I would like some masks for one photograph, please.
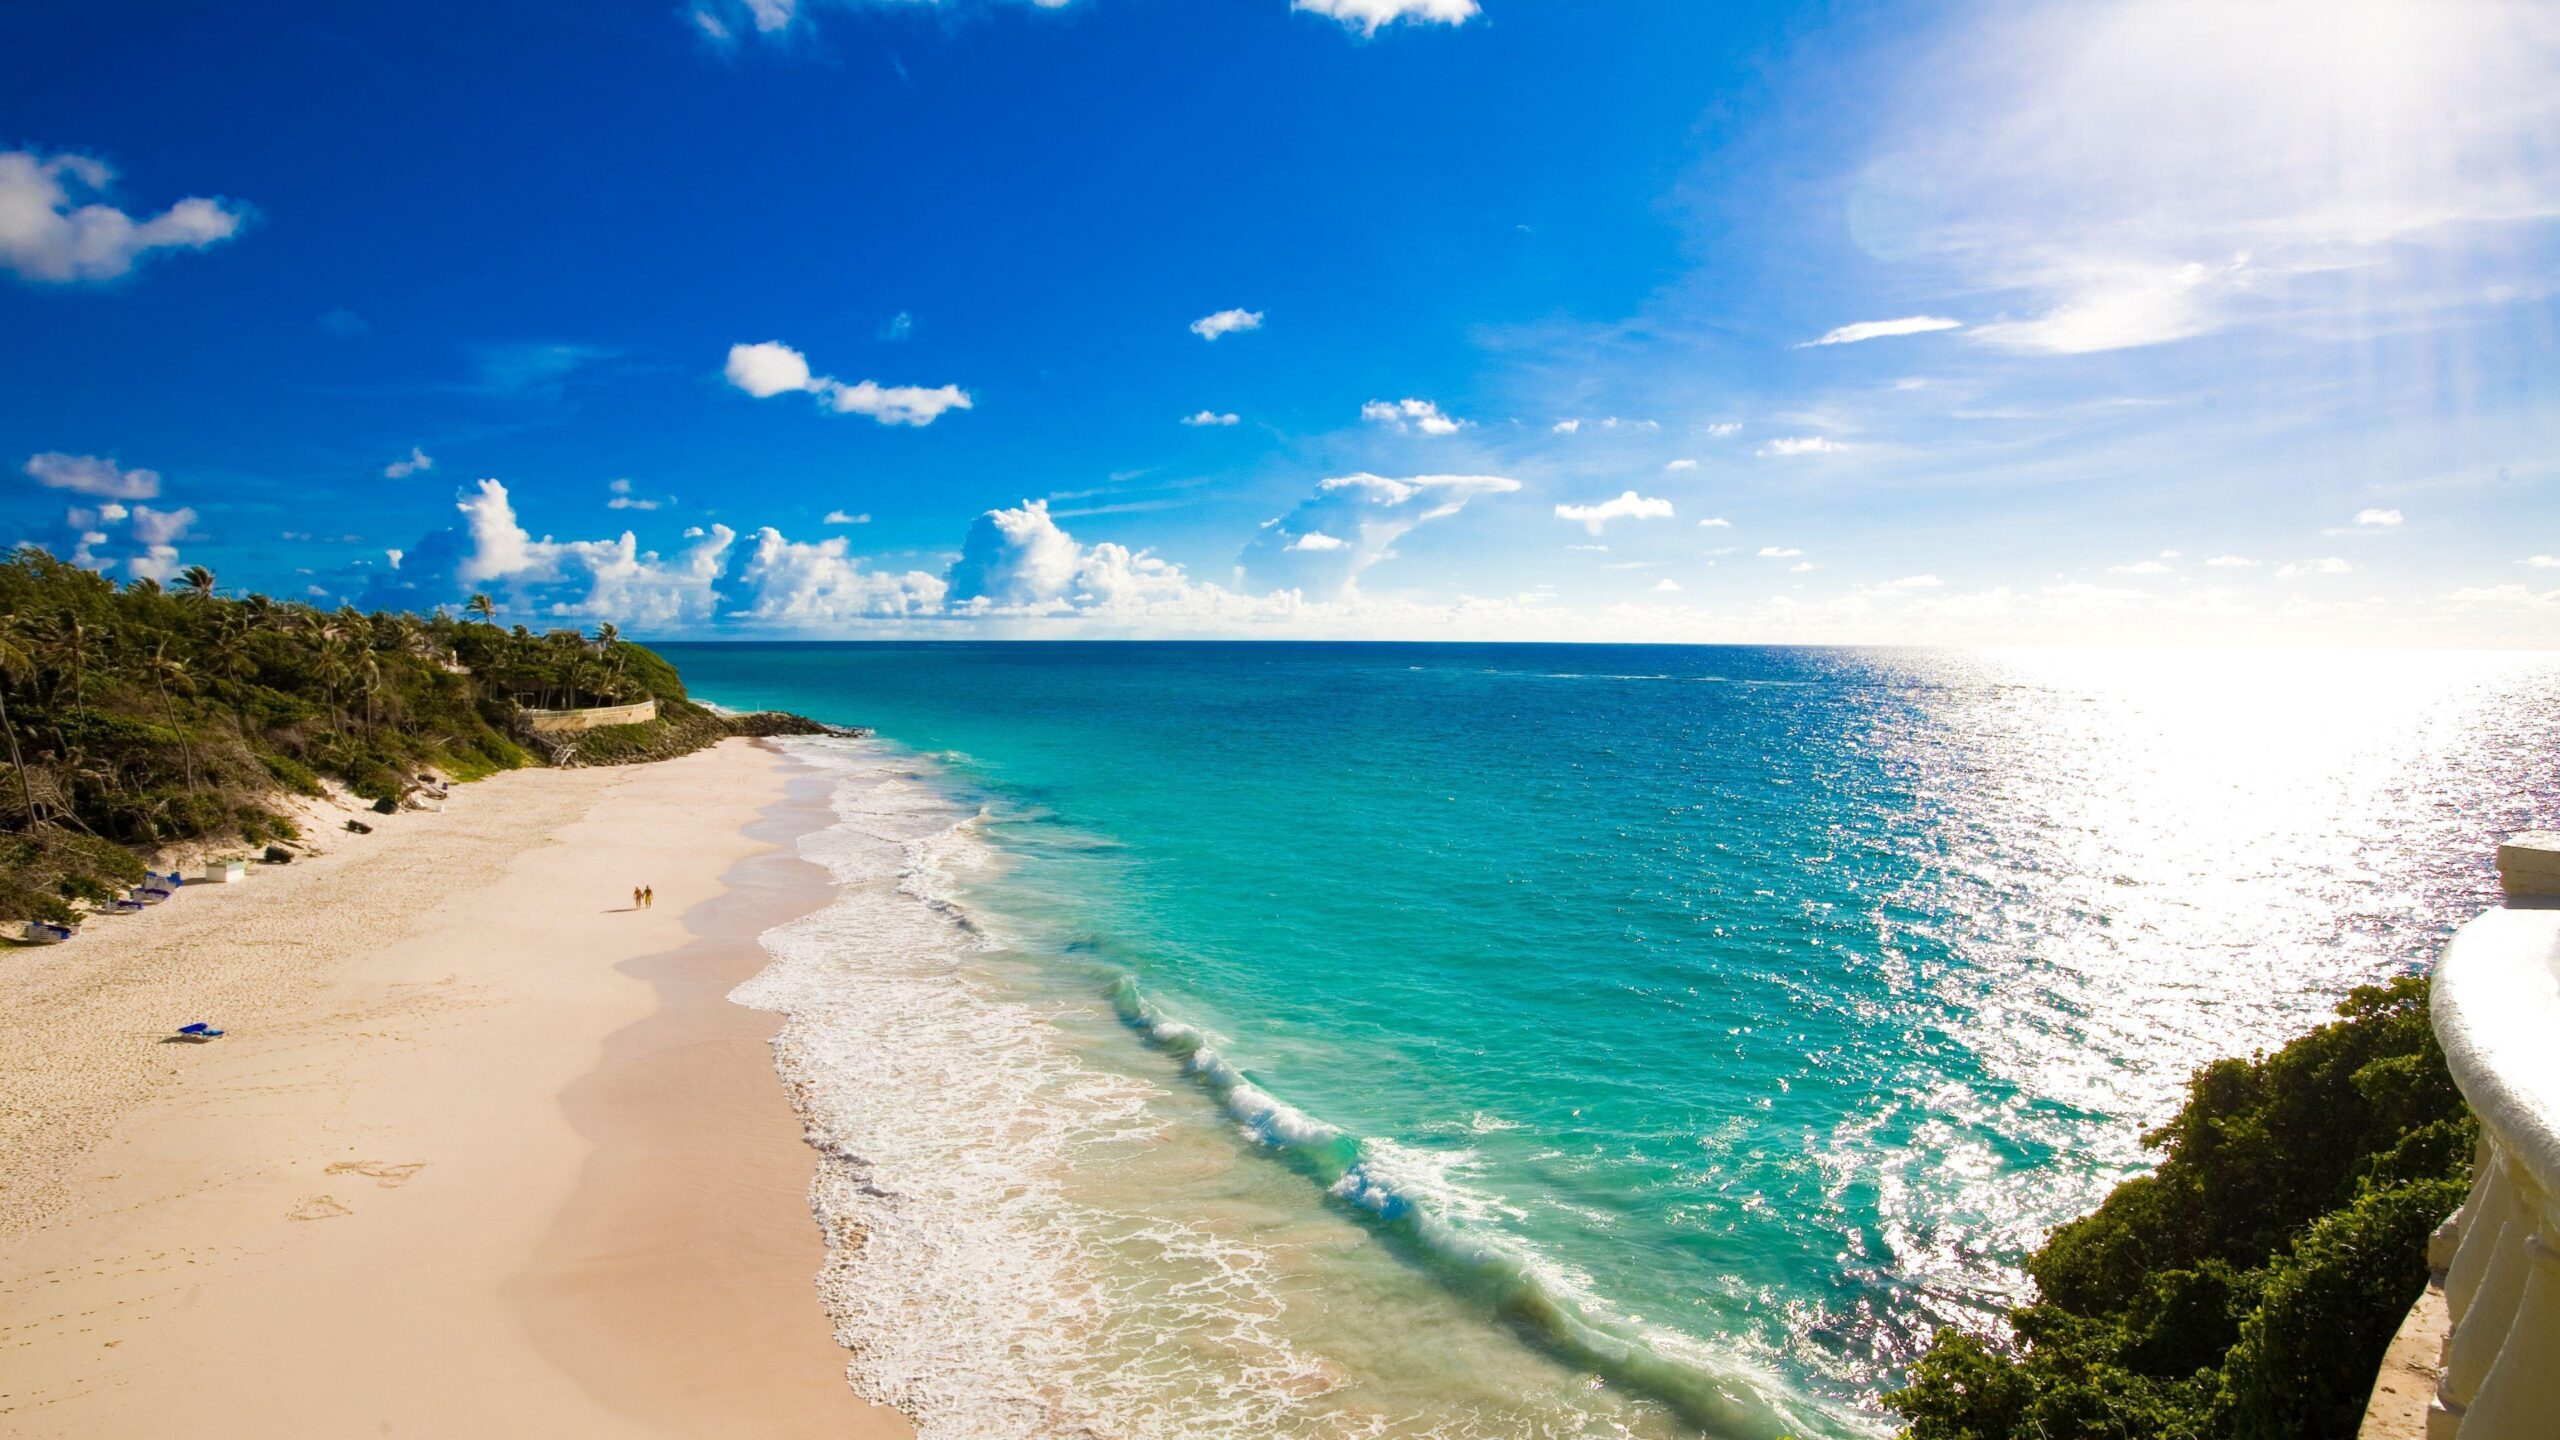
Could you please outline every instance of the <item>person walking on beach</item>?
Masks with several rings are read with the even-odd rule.
[[[644,908],[644,888],[636,886],[632,892],[633,904],[633,910]]]
[[[641,893],[642,899],[641,903],[644,909],[654,907],[654,886],[644,886]]]

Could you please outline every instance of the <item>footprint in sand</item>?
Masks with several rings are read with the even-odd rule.
[[[382,1188],[394,1188],[405,1183],[426,1166],[424,1162],[390,1162],[365,1160],[336,1162],[328,1166],[326,1173],[333,1175],[352,1173],[375,1179]]]
[[[288,1213],[287,1218],[296,1221],[312,1221],[348,1215],[354,1213],[351,1208],[327,1195],[316,1195],[307,1198]]]

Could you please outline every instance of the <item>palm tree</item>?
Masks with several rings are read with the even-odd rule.
[[[17,780],[30,830],[43,822],[34,801],[13,719],[9,716],[6,705],[6,690],[10,682],[31,672],[34,667],[34,654],[22,639],[16,617],[9,617],[0,623],[0,728],[5,728],[12,768]]]
[[[496,604],[487,593],[473,593],[466,602],[464,608],[465,614],[484,623],[495,625]]]
[[[216,598],[217,592],[214,572],[201,564],[187,566],[180,572],[179,579],[183,588],[179,592],[179,598],[202,601]]]
[[[161,640],[143,666],[154,682],[173,730],[178,734],[191,794],[199,790],[192,739],[176,712],[169,691],[169,684],[174,680],[182,689],[191,686],[191,680],[183,662],[168,656],[166,640]]]

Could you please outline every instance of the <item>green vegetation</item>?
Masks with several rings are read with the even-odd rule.
[[[2015,1344],[1999,1345],[1951,1329],[1940,1333],[1905,1389],[1891,1396],[1912,1440],[2004,1440],[2009,1437],[2325,1440],[2354,1433],[2386,1346],[2425,1283],[2427,1236],[2464,1198],[2477,1130],[2437,1047],[2429,1022],[2427,981],[2415,977],[2354,991],[2331,1022],[2269,1055],[2212,1063],[2194,1075],[2185,1109],[2147,1141],[2168,1149],[2156,1173],[2122,1183],[2094,1213],[2058,1229],[2028,1263],[2041,1299],[2011,1313]]]
[[[146,579],[122,585],[31,548],[0,562],[0,900],[0,918],[70,919],[74,902],[103,903],[142,877],[142,854],[174,840],[235,836],[250,846],[294,836],[278,797],[323,794],[325,776],[389,813],[433,770],[462,781],[534,763],[614,763],[678,755],[734,733],[810,732],[820,728],[791,717],[723,717],[690,702],[673,667],[602,625],[597,634],[500,628],[485,597],[473,597],[473,621],[220,597],[212,573],[192,566],[174,589]],[[551,739],[520,730],[518,710],[625,703],[656,699],[659,720]]]

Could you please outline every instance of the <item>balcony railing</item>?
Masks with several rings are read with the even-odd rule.
[[[2425,1425],[2426,1440],[2549,1440],[2560,1433],[2560,832],[2530,832],[2500,847],[2498,862],[2507,904],[2467,922],[2452,940],[2435,975],[2432,1020],[2454,1078],[2481,1124],[2482,1139],[2471,1193],[2431,1246],[2430,1261],[2442,1268],[2442,1293],[2450,1324]]]

